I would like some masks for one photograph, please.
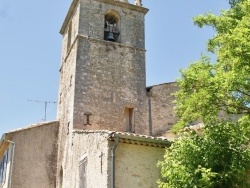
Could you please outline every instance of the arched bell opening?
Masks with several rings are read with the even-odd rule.
[[[113,42],[119,42],[120,40],[120,17],[118,13],[116,11],[112,10],[108,10],[105,15],[104,28],[104,40],[110,41]]]

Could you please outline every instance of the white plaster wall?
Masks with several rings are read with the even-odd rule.
[[[63,183],[63,188],[70,188],[79,187],[79,167],[80,161],[87,157],[88,162],[87,163],[87,188],[109,188],[108,176],[109,178],[108,171],[108,163],[109,153],[108,146],[107,133],[86,133],[78,131],[73,133],[73,143],[67,154],[67,161],[65,169],[63,174],[64,178]]]

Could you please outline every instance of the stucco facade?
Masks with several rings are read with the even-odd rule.
[[[55,187],[56,183],[57,159],[58,149],[57,144],[59,129],[59,122],[55,121],[56,122],[52,122],[41,124],[36,125],[6,133],[2,139],[2,143],[0,147],[2,150],[9,151],[8,159],[7,176],[6,182],[8,185],[2,187],[21,188],[29,188],[34,187],[38,188],[51,187]]]

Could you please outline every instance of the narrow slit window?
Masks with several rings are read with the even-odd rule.
[[[134,132],[134,110],[133,108],[129,108],[125,107],[124,114],[124,121],[126,132]]]

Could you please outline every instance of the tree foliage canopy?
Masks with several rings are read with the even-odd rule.
[[[222,12],[218,17],[211,13],[200,15],[194,18],[194,22],[198,27],[211,26],[216,30],[216,35],[208,41],[207,48],[208,52],[214,53],[217,57],[216,62],[212,62],[209,58],[203,55],[200,60],[191,64],[186,70],[182,70],[182,78],[177,81],[180,90],[176,94],[176,112],[180,119],[174,128],[175,132],[179,130],[193,122],[201,121],[206,125],[202,134],[194,132],[181,137],[173,143],[171,147],[167,149],[163,160],[158,165],[161,169],[162,178],[158,182],[160,188],[250,188],[249,172],[250,166],[250,58],[250,0],[230,0],[231,9]]]
[[[231,122],[221,122],[215,126],[211,125],[205,129],[202,136],[193,131],[192,135],[185,135],[180,139],[173,143],[171,147],[167,149],[163,160],[158,164],[161,168],[162,179],[159,182],[159,188],[245,188],[249,187],[247,180],[247,168],[249,168],[250,156],[250,152],[248,144],[250,135],[247,128],[249,125],[245,120],[236,124]]]
[[[201,120],[205,122],[209,121],[218,117],[218,113],[223,111],[227,114],[243,114],[250,115],[250,32],[250,0],[246,0],[235,5],[230,9],[221,13],[221,15],[217,16],[211,13],[197,16],[194,20],[195,24],[200,27],[211,26],[215,29],[217,34],[211,39],[208,42],[208,51],[216,54],[217,58],[216,63],[211,63],[209,58],[204,56],[198,61],[190,65],[188,69],[182,71],[182,79],[178,80],[178,84],[180,88],[176,95],[176,109],[177,115],[181,118],[176,128],[180,128],[193,121]]]

